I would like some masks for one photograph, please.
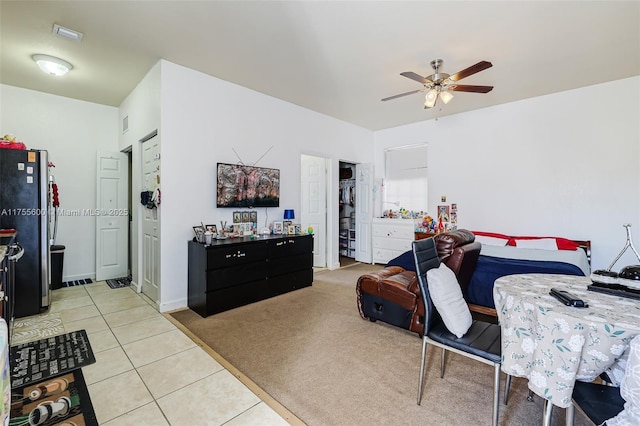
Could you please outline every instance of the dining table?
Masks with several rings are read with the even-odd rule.
[[[572,409],[572,393],[576,380],[591,382],[606,372],[610,383],[620,386],[629,354],[629,343],[640,331],[640,300],[622,296],[616,296],[588,290],[588,286],[592,283],[590,277],[553,274],[518,274],[498,278],[494,284],[493,296],[502,334],[502,371],[512,376],[528,378],[528,389],[546,400],[545,407],[549,403],[559,407]],[[550,294],[551,288],[567,291],[586,302],[588,307],[567,306]]]

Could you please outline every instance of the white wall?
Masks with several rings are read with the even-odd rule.
[[[59,219],[57,244],[65,245],[63,281],[95,277],[95,217],[84,215],[63,215],[96,208],[96,154],[98,150],[110,151],[117,150],[117,108],[72,99],[6,85],[0,85],[0,135],[11,133],[30,148],[48,150],[50,159],[56,166],[51,169],[59,190],[60,210],[62,214]]]
[[[458,227],[516,235],[550,235],[592,240],[594,269],[607,268],[625,244],[624,223],[633,223],[634,241],[640,243],[640,76],[549,95],[385,130],[374,133],[377,177],[382,177],[383,151],[388,147],[428,142],[429,149],[429,211],[434,213],[441,195],[447,195],[447,202],[458,203]],[[617,269],[629,264],[638,264],[636,257],[628,253],[616,265]],[[457,97],[453,102],[464,102],[463,96],[477,96],[470,94]]]
[[[131,149],[132,163],[132,182],[130,183],[132,192],[132,219],[131,240],[132,263],[131,268],[133,284],[139,284],[141,279],[138,260],[142,258],[142,246],[137,237],[141,225],[139,216],[141,207],[140,200],[140,192],[147,189],[142,187],[141,176],[142,157],[140,140],[154,131],[158,131],[156,138],[162,139],[160,109],[161,104],[160,71],[160,62],[158,62],[147,74],[139,84],[121,104],[119,110],[119,150],[126,150]],[[128,130],[123,133],[123,119],[128,116]]]
[[[186,306],[187,290],[187,241],[193,237],[192,226],[202,222],[219,224],[221,220],[232,222],[232,209],[216,209],[216,162],[238,162],[234,149],[246,164],[254,164],[268,149],[273,147],[256,165],[281,169],[281,192],[280,207],[268,209],[268,222],[281,218],[285,207],[300,211],[300,154],[328,157],[332,163],[332,180],[335,184],[328,196],[333,221],[330,230],[337,238],[338,230],[337,217],[338,163],[341,158],[357,162],[371,162],[373,158],[371,148],[372,132],[192,70],[161,60],[162,113],[162,236],[162,282],[161,311]],[[265,219],[265,208],[258,210],[258,223],[263,226]],[[334,256],[337,263],[337,241]]]

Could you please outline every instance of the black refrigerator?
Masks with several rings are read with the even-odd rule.
[[[38,314],[48,309],[51,300],[50,283],[49,197],[49,181],[48,152],[43,150],[24,150],[0,149],[0,229],[13,229],[17,231],[16,240],[24,249],[23,257],[15,264],[14,299],[14,317],[18,318]]]

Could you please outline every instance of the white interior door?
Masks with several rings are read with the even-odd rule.
[[[326,184],[327,179],[326,164],[326,158],[305,155],[301,155],[301,223],[302,229],[307,229],[310,225],[314,229],[314,267],[325,267],[327,258],[326,253],[327,249],[326,238],[326,215],[327,207]]]
[[[356,260],[360,262],[364,262],[368,263],[372,262],[371,225],[373,214],[372,201],[374,172],[372,164],[356,164]]]
[[[142,223],[142,278],[141,282],[142,286],[141,291],[152,300],[159,304],[160,272],[160,206],[152,208],[141,207]],[[153,136],[142,143],[142,175],[143,190],[150,191],[154,191],[159,188],[160,182],[160,139],[155,133]]]
[[[97,180],[96,209],[94,213],[96,217],[96,281],[125,277],[128,275],[128,223],[129,219],[127,190],[128,186],[128,160],[125,154],[118,152],[97,152]]]

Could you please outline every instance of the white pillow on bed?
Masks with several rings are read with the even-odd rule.
[[[522,239],[515,239],[516,247],[521,248],[528,248],[548,250],[558,250],[557,241],[553,238],[543,238],[539,239],[532,239],[528,240]]]
[[[475,235],[475,241],[477,241],[484,245],[501,246],[506,246],[509,240],[507,239],[488,236],[480,235]]]
[[[433,268],[427,271],[427,277],[429,292],[433,303],[448,330],[459,338],[461,338],[468,331],[472,324],[472,317],[467,304],[463,298],[462,292],[454,272],[443,263],[441,263],[439,268]]]

